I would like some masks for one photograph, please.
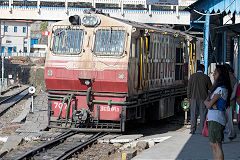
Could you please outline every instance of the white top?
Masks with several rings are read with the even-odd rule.
[[[223,125],[224,127],[226,123],[225,115],[225,111],[222,111],[218,109],[219,110],[213,109],[208,109],[208,121],[214,121],[219,123]],[[227,88],[223,87],[218,87],[212,94],[210,98],[211,99],[213,98],[215,94],[220,94],[221,96],[220,100],[219,98],[220,103],[224,104],[226,108],[227,96],[228,98],[228,92]]]

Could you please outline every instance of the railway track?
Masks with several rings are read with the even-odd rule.
[[[4,114],[7,110],[21,100],[27,95],[28,95],[28,87],[22,89],[21,90],[14,94],[10,96],[5,97],[7,98],[2,98],[0,101],[0,116]]]
[[[106,133],[102,133],[100,132],[86,139],[83,138],[80,142],[72,141],[70,142],[66,141],[66,139],[78,133],[77,131],[68,131],[64,133],[54,138],[54,139],[40,145],[32,149],[17,157],[13,157],[10,159],[19,160],[27,159],[42,160],[64,160],[70,158],[77,153],[79,153],[85,148],[89,146],[95,142],[100,138],[108,134]]]

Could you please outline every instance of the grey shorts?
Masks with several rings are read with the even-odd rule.
[[[212,143],[217,143],[215,142],[221,143],[222,143],[222,142],[224,139],[224,132],[225,126],[224,126],[217,122],[213,121],[208,121],[208,131],[209,141]]]

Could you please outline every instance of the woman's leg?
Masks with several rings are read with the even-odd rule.
[[[215,146],[216,152],[216,158],[215,156],[216,160],[224,160],[224,156],[222,148],[222,143],[217,143],[219,142],[215,143],[216,148]]]
[[[216,145],[215,144],[217,143],[210,143],[210,145],[212,149],[213,156],[214,160],[216,160]]]

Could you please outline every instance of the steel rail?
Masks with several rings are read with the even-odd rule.
[[[16,96],[17,95],[18,95],[27,89],[29,89],[27,88],[29,87],[25,88],[14,94],[0,101],[0,104],[2,104],[7,101]]]
[[[80,144],[66,151],[61,155],[57,158],[55,159],[58,160],[64,160],[69,158],[75,153],[80,151],[84,148],[98,140],[100,138],[108,134],[109,133],[102,133],[100,132],[87,139],[87,141],[83,142]]]
[[[47,142],[41,145],[40,146],[29,151],[17,158],[14,160],[18,160],[27,159],[33,156],[34,156],[34,154],[38,153],[44,150],[49,147],[51,147],[51,146],[61,142],[63,140],[71,136],[72,136],[78,132],[66,131],[68,132],[66,132],[59,136],[56,137],[58,138],[54,138],[54,139]]]
[[[4,114],[8,109],[17,103],[27,95],[28,95],[28,91],[26,87],[25,89],[24,89],[17,93],[5,99],[0,102],[0,105],[2,105],[0,108],[0,116]]]

